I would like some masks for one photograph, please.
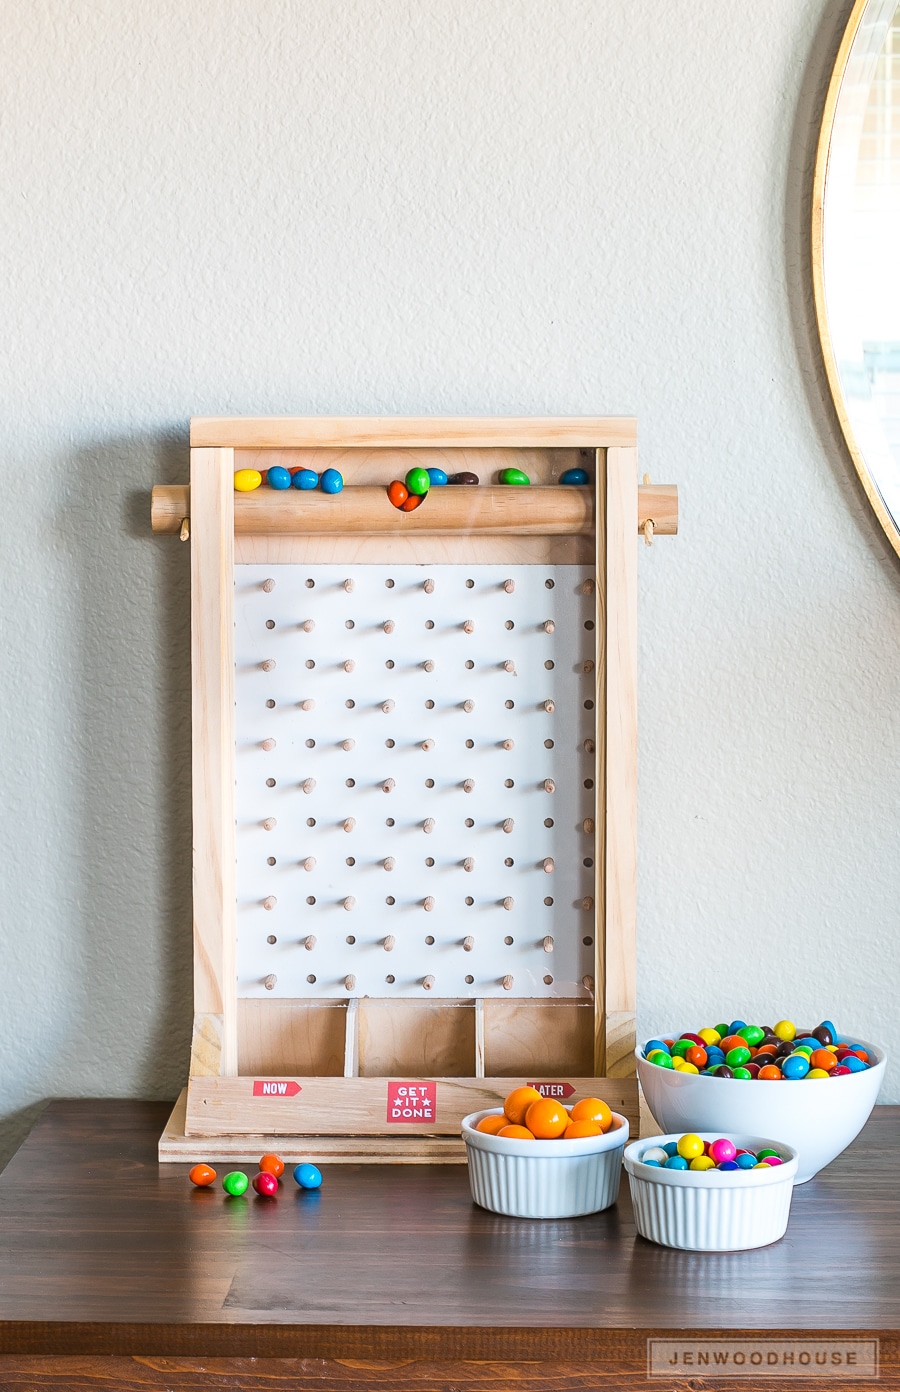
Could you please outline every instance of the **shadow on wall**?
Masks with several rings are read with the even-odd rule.
[[[39,950],[52,955],[55,988],[44,1003],[46,1022],[32,1017],[34,1039],[46,1024],[47,1045],[37,1053],[37,1069],[24,1080],[31,1095],[174,1097],[187,1077],[192,1007],[191,952],[190,661],[189,547],[170,537],[154,538],[150,529],[150,483],[186,481],[190,465],[186,438],[175,435],[124,436],[81,448],[65,461],[63,497],[47,539],[65,583],[69,640],[64,652],[48,653],[65,707],[58,726],[58,804],[48,811],[48,838],[55,838],[71,880],[65,904],[51,915]],[[0,1161],[4,1163],[40,1110],[37,1103],[3,1117]]]

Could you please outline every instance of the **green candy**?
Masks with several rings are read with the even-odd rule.
[[[763,1029],[755,1025],[747,1025],[737,1032],[739,1036],[745,1039],[749,1047],[754,1047],[760,1043],[765,1036]]]
[[[431,482],[429,474],[425,468],[417,467],[410,469],[405,478],[405,484],[410,494],[425,495],[429,490]]]
[[[679,1039],[672,1045],[671,1052],[672,1057],[679,1056],[683,1058],[686,1054],[688,1050],[694,1047],[694,1041],[685,1039]]]
[[[749,1049],[737,1047],[728,1051],[725,1057],[725,1061],[731,1068],[739,1067],[747,1063],[751,1057]]]
[[[658,1066],[671,1069],[674,1067],[672,1057],[668,1054],[661,1050],[654,1050],[648,1057],[648,1061]]]
[[[235,1197],[243,1195],[248,1188],[249,1184],[248,1176],[239,1170],[225,1175],[222,1180],[222,1186],[226,1193]]]
[[[714,1028],[719,1034],[721,1039],[727,1037],[730,1032],[730,1028],[728,1024],[724,1023],[719,1023]]]
[[[530,478],[522,471],[515,468],[505,468],[499,472],[499,483],[506,485],[512,485],[525,486],[530,485]]]
[[[770,1148],[761,1150],[757,1155],[757,1160],[762,1161],[768,1158],[773,1157],[781,1159],[782,1158],[776,1150]]]
[[[734,1070],[733,1075],[735,1079],[747,1080],[751,1080],[753,1075],[744,1067],[736,1067]]]

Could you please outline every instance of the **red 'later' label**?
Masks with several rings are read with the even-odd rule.
[[[436,1082],[401,1082],[389,1081],[387,1088],[387,1121],[391,1123],[421,1124],[435,1121],[436,1113]]]
[[[544,1097],[565,1099],[573,1095],[576,1090],[570,1083],[555,1081],[551,1082],[537,1082],[529,1083],[528,1086],[535,1088]]]
[[[301,1085],[293,1081],[275,1080],[254,1080],[252,1093],[253,1097],[294,1097],[302,1091]]]

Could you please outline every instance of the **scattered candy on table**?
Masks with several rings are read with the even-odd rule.
[[[266,1153],[261,1158],[259,1162],[259,1167],[260,1171],[268,1172],[280,1179],[284,1172],[285,1166],[283,1160],[277,1155],[273,1153]]]
[[[582,486],[589,484],[589,478],[587,472],[578,466],[567,470],[560,476],[559,483],[565,485],[573,485]]]
[[[214,1183],[217,1177],[216,1171],[208,1165],[203,1163],[193,1166],[189,1172],[189,1178],[193,1184],[199,1187],[206,1187]]]
[[[227,1174],[223,1177],[222,1186],[226,1193],[233,1197],[238,1197],[244,1194],[249,1186],[248,1176],[243,1171],[235,1171]]]
[[[252,1186],[256,1193],[262,1197],[273,1197],[278,1193],[279,1183],[278,1178],[273,1174],[268,1171],[261,1170],[254,1178],[252,1182]]]
[[[642,1163],[656,1168],[700,1172],[711,1170],[729,1172],[775,1168],[784,1163],[784,1158],[773,1148],[764,1148],[757,1152],[737,1148],[729,1138],[719,1138],[710,1142],[704,1142],[701,1137],[693,1133],[687,1133],[674,1142],[667,1142],[662,1146],[650,1146],[639,1156]]]
[[[523,471],[516,468],[505,468],[499,472],[499,482],[503,485],[512,485],[519,486],[530,485],[530,479]]]
[[[614,1128],[614,1118],[609,1105],[600,1099],[592,1097],[582,1099],[569,1108],[554,1099],[546,1098],[535,1088],[524,1086],[515,1089],[505,1098],[503,1114],[486,1116],[476,1125],[475,1130],[509,1139],[530,1140],[572,1140],[598,1136]]]
[[[301,1163],[296,1166],[293,1172],[293,1176],[299,1187],[310,1190],[319,1188],[322,1183],[322,1175],[318,1168],[310,1163]]]
[[[771,1028],[735,1020],[693,1032],[685,1031],[676,1039],[650,1039],[644,1047],[644,1057],[654,1065],[679,1071],[728,1079],[772,1081],[817,1080],[845,1076],[868,1069],[872,1062],[865,1047],[839,1036],[832,1021],[826,1020],[810,1031],[800,1030],[790,1021],[780,1020]]]

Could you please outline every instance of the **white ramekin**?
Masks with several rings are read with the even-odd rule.
[[[675,1248],[700,1251],[736,1251],[764,1246],[779,1240],[786,1230],[798,1160],[797,1150],[781,1141],[721,1131],[698,1131],[704,1142],[727,1136],[738,1148],[757,1152],[763,1148],[772,1148],[784,1156],[784,1164],[766,1170],[706,1171],[672,1170],[643,1164],[639,1157],[651,1147],[678,1140],[683,1132],[644,1138],[627,1146],[624,1159],[638,1233],[656,1243]]]
[[[466,1144],[471,1192],[475,1203],[498,1214],[517,1217],[547,1219],[575,1217],[597,1212],[612,1205],[618,1196],[623,1152],[630,1132],[627,1118],[613,1112],[614,1128],[600,1136],[567,1141],[534,1141],[509,1139],[477,1131],[476,1126],[485,1116],[501,1114],[501,1107],[469,1114],[461,1122],[462,1135]]]

